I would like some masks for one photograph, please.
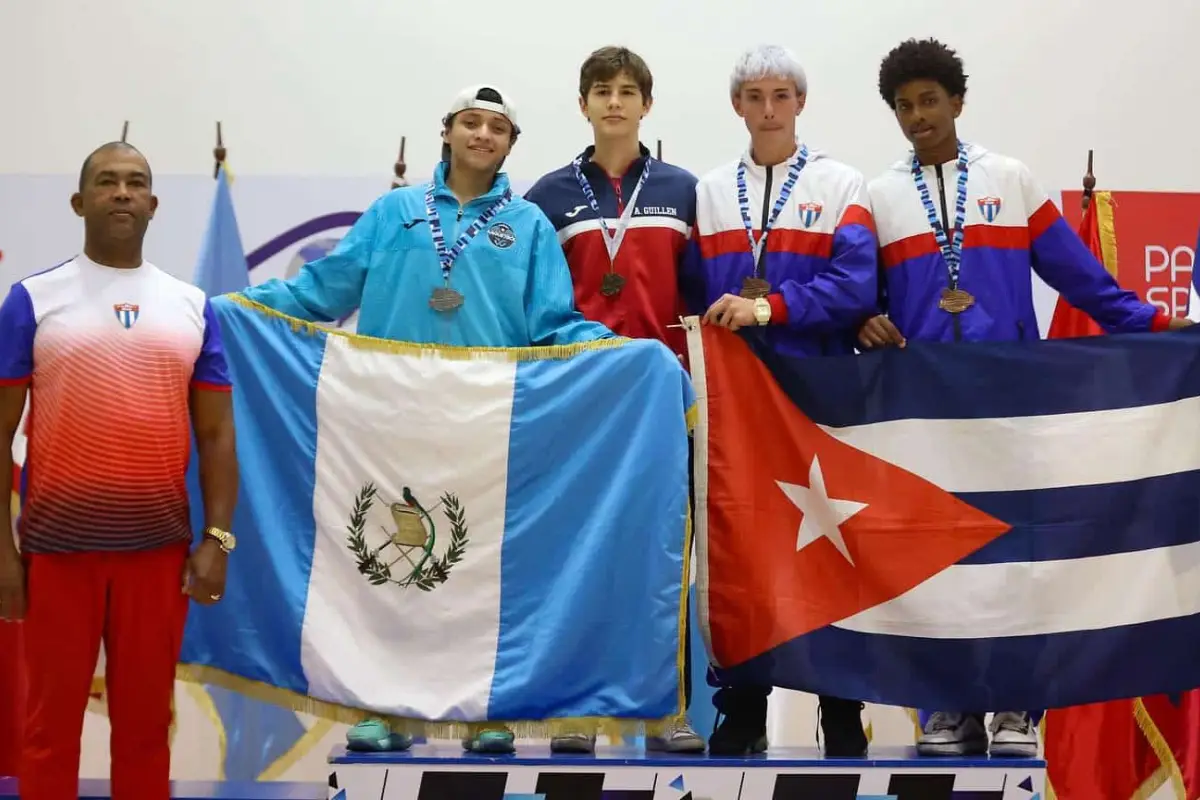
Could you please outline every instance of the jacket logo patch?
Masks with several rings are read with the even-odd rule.
[[[823,204],[816,202],[800,202],[797,207],[800,220],[804,227],[809,228],[816,224],[820,218],[823,210]]]
[[[491,243],[498,248],[506,249],[512,246],[516,241],[515,235],[511,227],[505,223],[499,222],[489,227],[487,234]]]
[[[987,223],[992,223],[997,219],[1001,211],[1002,205],[1002,199],[999,197],[985,197],[978,200],[977,202],[981,215]]]

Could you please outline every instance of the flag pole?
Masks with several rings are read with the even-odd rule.
[[[1083,180],[1083,192],[1081,198],[1082,211],[1086,212],[1091,202],[1096,184],[1096,179],[1093,173],[1093,161],[1094,151],[1089,148],[1087,162],[1087,170]]]
[[[220,121],[216,122],[216,145],[213,152],[215,162],[214,169],[214,179],[218,178],[221,169],[226,159],[227,151],[223,144],[222,125]]]
[[[406,173],[405,151],[406,143],[406,137],[402,135],[398,158],[393,167],[395,176],[392,185],[392,189],[408,186],[408,182],[405,177]]]
[[[662,161],[662,140],[658,138],[656,145],[656,160]]]
[[[129,122],[127,119],[123,124],[121,136],[120,141],[122,143],[127,143],[127,139],[129,127]]]

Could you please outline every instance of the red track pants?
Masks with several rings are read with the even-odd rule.
[[[21,736],[24,718],[24,666],[22,648],[22,627],[20,623],[8,623],[0,621],[0,776],[16,776],[18,771]]]
[[[111,732],[111,787],[113,800],[170,800],[170,727],[175,676],[189,600],[180,590],[189,545],[181,544],[148,551],[120,553],[35,554],[27,557],[27,609],[23,634],[28,691],[25,736],[19,780],[21,800],[73,800],[77,798],[82,729],[91,685],[102,639],[106,654],[105,677]]]

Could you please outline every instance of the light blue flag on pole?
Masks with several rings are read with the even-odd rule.
[[[307,729],[291,709],[258,701],[240,693],[218,686],[204,685],[225,734],[224,762],[221,766],[224,778],[230,780],[256,780],[274,763],[285,755],[302,740]],[[249,285],[248,270],[226,172],[223,167],[219,172],[208,228],[202,244],[194,281],[210,298],[244,289]],[[203,523],[203,508],[200,497],[194,450],[189,478],[193,507],[193,520],[197,530]]]
[[[372,339],[302,323],[236,298],[215,301],[233,381],[241,484],[235,523],[240,539],[221,604],[192,609],[182,662],[258,684],[258,692],[332,718],[354,721],[371,713],[432,736],[454,724],[486,721],[538,723],[561,719],[638,722],[667,719],[680,711],[685,548],[688,534],[688,417],[694,398],[690,381],[672,353],[655,340],[615,340],[563,347],[465,350]]]

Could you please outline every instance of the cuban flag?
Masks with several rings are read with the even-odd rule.
[[[259,685],[255,694],[351,721],[375,714],[398,722],[512,722],[572,718],[660,720],[679,712],[688,525],[688,412],[694,401],[687,376],[672,353],[658,342],[619,340],[588,345],[522,350],[466,351],[370,339],[306,324],[223,296],[215,301],[233,381],[241,483],[233,528],[238,537],[224,599],[212,607],[192,607],[181,659],[192,679],[236,686]]]
[[[951,709],[1039,709],[1184,690],[1200,686],[1200,339],[1190,331],[1030,343],[922,344],[856,356],[788,360],[772,355],[755,328],[741,334],[690,324],[689,348],[699,414],[696,430],[697,589],[703,635],[720,677],[896,706]]]

